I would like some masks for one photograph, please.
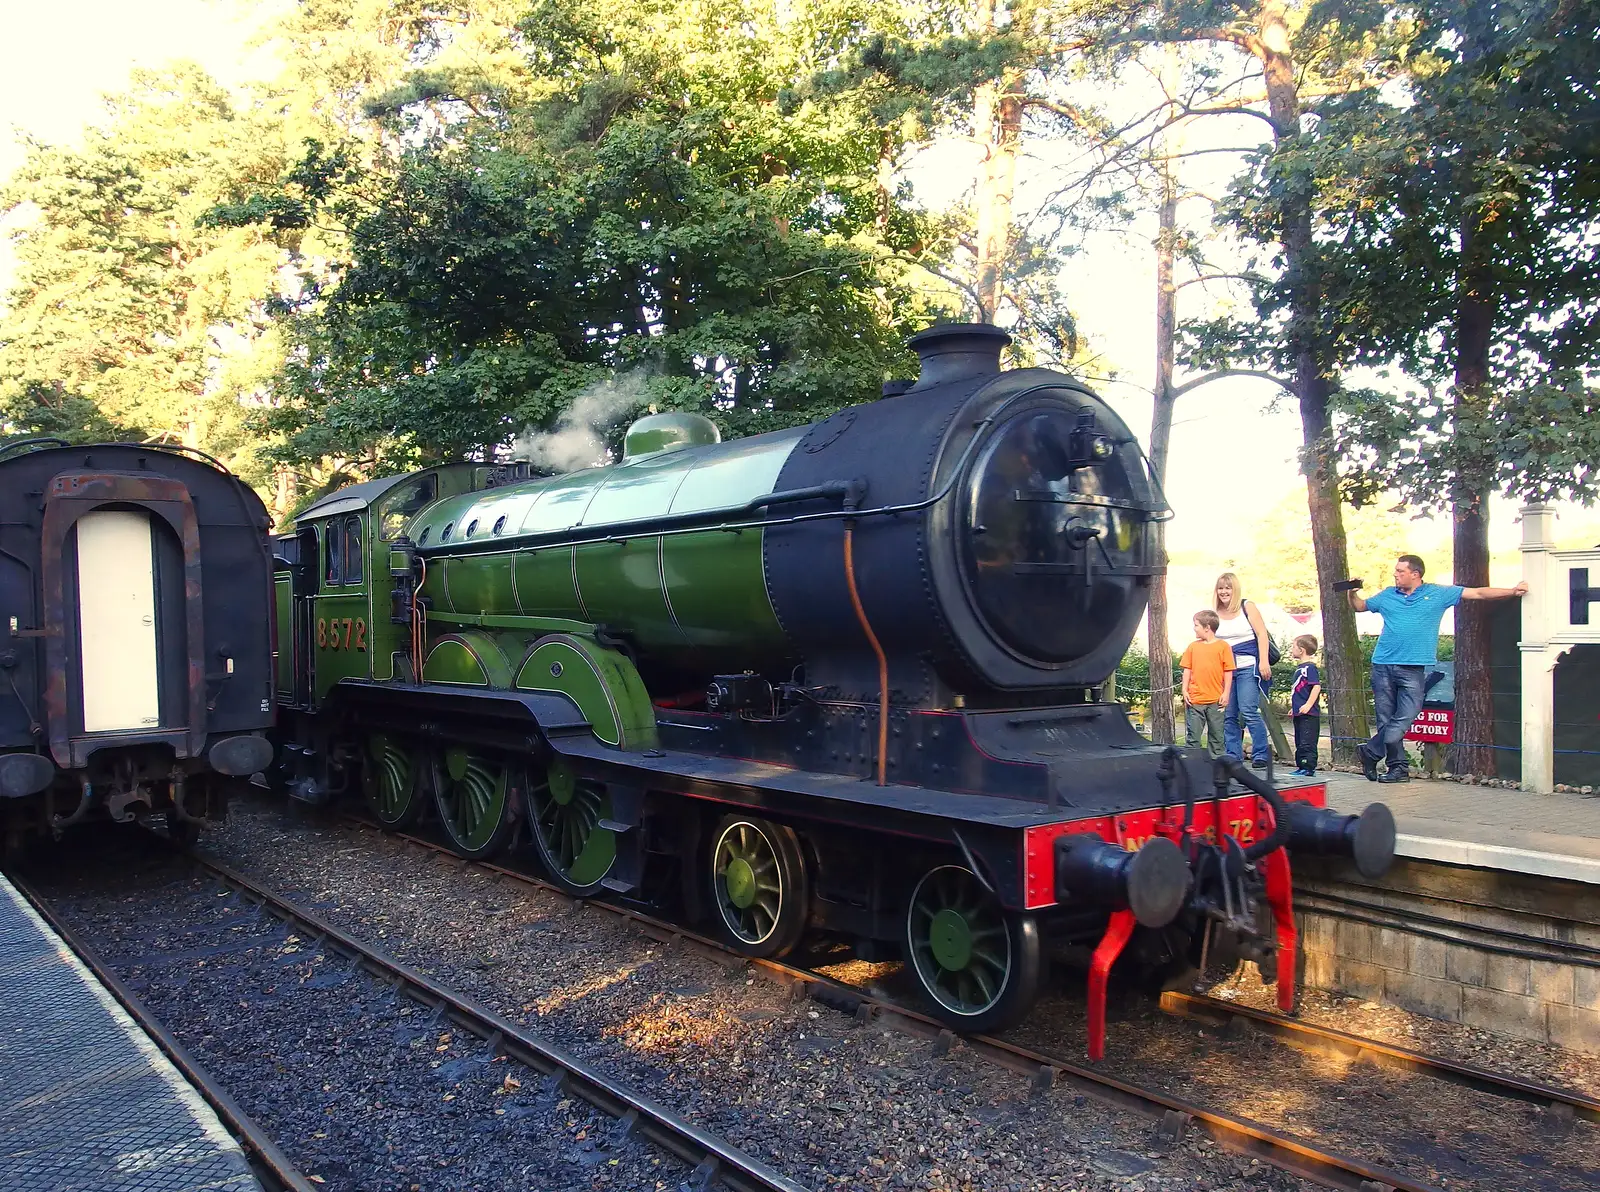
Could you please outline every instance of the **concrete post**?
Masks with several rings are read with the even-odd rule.
[[[1524,790],[1547,794],[1553,792],[1553,660],[1549,642],[1550,561],[1549,554],[1553,541],[1554,509],[1544,505],[1528,505],[1521,510],[1523,577],[1530,589],[1521,602],[1521,784]]]

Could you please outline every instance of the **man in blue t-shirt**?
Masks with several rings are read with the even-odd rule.
[[[1402,741],[1423,706],[1425,673],[1437,660],[1438,633],[1443,614],[1462,600],[1490,600],[1520,597],[1529,590],[1525,581],[1510,589],[1486,587],[1471,588],[1423,583],[1425,565],[1418,555],[1400,555],[1394,571],[1394,585],[1364,600],[1353,589],[1346,594],[1355,611],[1376,611],[1383,615],[1384,625],[1372,659],[1371,678],[1378,729],[1372,739],[1357,748],[1367,780],[1401,784],[1410,780]],[[1386,774],[1378,775],[1378,763],[1386,761]]]

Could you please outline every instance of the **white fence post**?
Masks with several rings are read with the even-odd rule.
[[[1586,597],[1586,593],[1600,591],[1600,549],[1552,551],[1554,510],[1542,504],[1522,508],[1522,540],[1523,576],[1530,588],[1521,603],[1522,628],[1520,646],[1522,686],[1521,772],[1523,789],[1539,793],[1552,793],[1554,786],[1554,670],[1561,656],[1577,644],[1600,643],[1600,597]]]
[[[1521,786],[1526,790],[1541,793],[1553,792],[1553,659],[1549,658],[1550,552],[1554,511],[1547,505],[1528,505],[1521,510],[1523,577],[1530,589],[1521,602]]]

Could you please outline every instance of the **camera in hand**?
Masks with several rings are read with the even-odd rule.
[[[1358,590],[1362,587],[1364,581],[1360,578],[1353,578],[1336,582],[1331,585],[1334,592],[1346,592]]]

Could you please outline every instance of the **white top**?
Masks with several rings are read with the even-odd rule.
[[[1248,645],[1247,656],[1254,658],[1257,652],[1255,631],[1245,612],[1241,611],[1230,618],[1219,613],[1219,626],[1216,637],[1228,643],[1237,655],[1241,646]],[[1255,662],[1242,665],[1256,665]]]

